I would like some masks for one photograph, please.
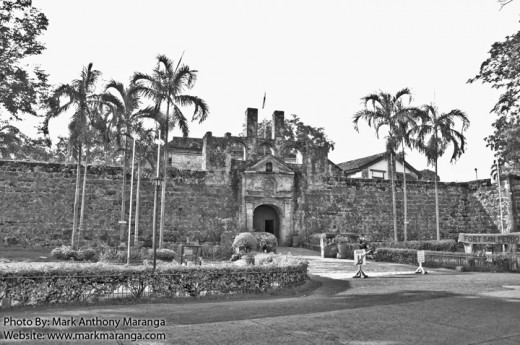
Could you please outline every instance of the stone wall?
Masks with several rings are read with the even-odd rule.
[[[300,207],[295,216],[297,229],[304,237],[320,232],[348,232],[363,233],[373,240],[382,240],[393,239],[393,225],[391,183],[386,180],[331,178],[319,187],[305,188],[301,193]],[[456,238],[460,232],[478,233],[499,232],[498,206],[498,192],[495,185],[491,184],[489,180],[481,180],[470,183],[439,183],[439,201],[441,238]],[[408,240],[436,239],[435,195],[433,182],[408,181],[407,186],[408,210]],[[403,240],[403,194],[402,181],[396,181],[398,236],[399,240]]]
[[[0,161],[0,239],[9,238],[20,245],[35,246],[52,246],[70,242],[72,226],[76,171],[76,165]],[[168,241],[182,240],[188,237],[201,237],[206,240],[216,241],[224,230],[236,230],[237,225],[238,193],[234,188],[228,173],[172,170],[167,190],[167,198],[164,239]],[[85,201],[85,226],[81,233],[82,240],[118,242],[121,230],[119,226],[121,204],[122,170],[117,167],[88,167]],[[153,187],[148,176],[144,174],[141,184],[141,194],[139,228],[140,240],[148,241],[151,236],[153,208]],[[127,212],[129,207],[129,184],[126,193]],[[136,195],[134,189],[134,204]],[[123,230],[127,231],[126,225]]]
[[[349,232],[364,233],[372,240],[393,239],[392,198],[389,181],[379,180],[335,178],[323,179],[311,169],[295,172],[292,192],[284,191],[284,208],[274,202],[274,196],[258,195],[259,201],[272,200],[271,204],[283,210],[283,220],[289,235],[293,229],[305,237],[316,232]],[[53,246],[63,243],[70,243],[72,225],[76,170],[76,165],[24,162],[0,161],[0,239],[8,238],[23,245],[36,246]],[[248,163],[234,161],[229,171],[206,171],[170,170],[167,197],[164,241],[182,241],[187,238],[217,241],[223,231],[244,231],[247,201],[251,203],[251,213],[256,205],[254,195],[241,195],[250,189],[243,179],[243,172]],[[441,238],[456,238],[460,232],[473,233],[499,233],[500,227],[497,187],[487,179],[466,183],[439,183]],[[125,238],[127,227],[119,228],[121,201],[122,173],[119,167],[89,167],[86,193],[85,226],[81,233],[82,240],[101,241],[116,243]],[[436,235],[434,182],[408,181],[408,239],[434,239]],[[503,179],[502,217],[506,231],[518,231],[520,208],[520,178],[506,175]],[[140,240],[150,243],[154,192],[149,172],[142,177],[139,228]],[[402,181],[396,181],[397,193],[398,237],[403,240],[403,200]],[[127,186],[126,210],[128,207],[129,186]],[[319,172],[321,168],[318,164],[314,171]]]

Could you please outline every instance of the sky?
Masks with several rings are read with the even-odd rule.
[[[33,4],[49,18],[49,29],[40,37],[47,47],[43,54],[32,59],[50,75],[49,80],[53,85],[67,83],[79,77],[82,68],[91,62],[102,74],[105,81],[114,79],[127,84],[134,72],[152,73],[158,54],[164,54],[175,61],[184,53],[182,62],[199,72],[197,83],[189,93],[203,98],[211,108],[208,119],[203,124],[191,123],[189,136],[201,138],[208,130],[215,136],[223,136],[227,132],[237,135],[241,132],[245,109],[259,108],[259,120],[270,118],[275,110],[284,111],[286,118],[295,113],[307,124],[324,129],[329,138],[335,142],[335,150],[329,153],[329,159],[338,163],[382,152],[385,148],[383,136],[377,139],[373,129],[363,124],[355,131],[352,122],[353,115],[363,108],[361,97],[380,91],[393,94],[406,87],[412,89],[412,105],[418,106],[434,102],[441,113],[461,108],[468,116],[472,124],[466,133],[467,151],[455,164],[451,164],[449,152],[439,160],[439,175],[442,181],[465,181],[489,177],[493,154],[486,146],[484,138],[491,133],[494,116],[490,112],[500,93],[481,83],[467,84],[467,80],[477,74],[493,43],[520,30],[520,1],[515,1],[501,9],[496,0],[323,0],[206,0],[184,1],[162,0],[91,0],[87,1],[33,0]],[[51,138],[67,135],[67,116],[50,122]],[[410,152],[407,159],[418,171],[427,168],[426,159],[416,152]],[[35,133],[36,119],[26,119],[20,127],[28,134]],[[262,110],[264,92],[267,102]],[[186,108],[184,113],[191,114],[192,109]]]

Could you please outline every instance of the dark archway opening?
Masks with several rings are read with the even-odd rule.
[[[273,207],[266,205],[262,205],[257,207],[254,211],[253,216],[253,227],[254,231],[267,232],[271,233],[275,235],[278,240],[279,238],[280,221],[276,211]]]

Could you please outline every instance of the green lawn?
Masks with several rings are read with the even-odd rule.
[[[42,262],[55,261],[50,255],[52,248],[26,248],[14,246],[5,246],[2,244],[0,244],[0,259],[6,259],[12,261],[21,261]]]

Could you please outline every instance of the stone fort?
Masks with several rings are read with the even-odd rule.
[[[168,143],[170,153],[167,189],[164,242],[181,242],[187,239],[218,242],[223,232],[266,231],[274,234],[281,244],[291,244],[292,236],[299,235],[304,242],[312,233],[329,232],[346,232],[363,233],[372,241],[393,239],[392,195],[389,180],[348,177],[341,167],[329,160],[327,148],[306,145],[284,139],[284,111],[274,111],[272,118],[272,137],[258,137],[258,109],[247,108],[246,113],[246,136],[232,136],[229,132],[220,138],[207,131],[203,138],[174,138]],[[13,239],[20,244],[30,246],[52,246],[70,242],[72,223],[76,166],[72,164],[12,161],[0,161],[0,237]],[[520,177],[508,175],[502,177],[502,218],[500,218],[498,187],[488,179],[461,183],[439,183],[441,238],[457,238],[459,233],[496,233],[501,231],[501,221],[506,232],[517,231],[520,202]],[[120,235],[119,221],[121,204],[122,171],[121,167],[89,166],[86,193],[85,227],[81,231],[81,240],[116,242]],[[435,239],[435,205],[434,182],[412,180],[407,182],[408,212],[408,240]],[[151,173],[144,173],[141,180],[139,216],[137,220],[139,238],[146,242],[151,237],[154,187],[151,182]],[[399,238],[403,240],[403,196],[402,181],[396,180]]]

